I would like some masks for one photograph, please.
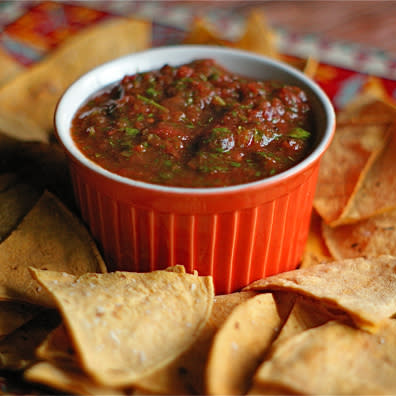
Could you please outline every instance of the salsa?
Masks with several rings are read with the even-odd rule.
[[[274,81],[257,81],[232,73],[211,59],[200,59],[177,67],[165,65],[158,70],[128,75],[114,85],[90,98],[77,112],[72,122],[72,136],[78,148],[90,159],[109,171],[133,179],[161,185],[189,187],[214,187],[234,185],[255,181],[274,175],[291,167],[306,157],[312,146],[312,117],[310,105],[306,94],[301,88]]]

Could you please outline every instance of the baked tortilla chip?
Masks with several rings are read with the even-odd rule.
[[[294,305],[287,319],[278,336],[272,345],[271,350],[278,344],[304,331],[324,324],[331,320],[338,319],[346,319],[346,315],[341,312],[331,312],[324,307],[320,303],[316,303],[308,299],[298,296]]]
[[[26,369],[23,376],[26,380],[57,389],[59,391],[67,392],[67,394],[90,395],[101,395],[105,396],[110,395],[114,396],[121,395],[125,395],[126,393],[117,389],[104,387],[96,383],[86,376],[82,371],[75,367],[64,365],[59,365],[49,362],[39,362]]]
[[[11,333],[23,325],[28,322],[40,312],[43,308],[36,306],[17,302],[5,301],[0,301],[0,338]]]
[[[37,347],[59,323],[59,316],[56,311],[46,310],[41,313],[25,324],[14,332],[3,338],[0,342],[0,369],[15,370],[20,370],[37,361],[35,351]]]
[[[185,37],[183,41],[184,44],[189,44],[212,45],[218,45],[223,46],[232,44],[230,42],[219,38],[219,34],[214,27],[209,22],[202,18],[199,17],[194,19],[192,27]]]
[[[390,127],[390,138],[388,142],[368,171],[364,176],[360,186],[351,199],[341,216],[337,224],[342,224],[354,222],[388,211],[396,209],[396,163],[395,159],[396,147],[396,123]]]
[[[32,274],[53,297],[63,317],[64,322],[83,370],[98,383],[110,387],[131,386],[140,378],[174,360],[193,344],[206,324],[211,312],[213,300],[213,283],[211,277],[200,277],[195,275],[166,271],[156,271],[147,273],[116,272],[105,274],[88,274],[77,276],[51,271],[40,270],[32,268]]]
[[[7,300],[16,300],[48,306],[54,305],[49,295],[33,280],[29,272],[28,267],[44,268],[52,270],[57,270],[77,274],[83,274],[87,272],[106,272],[106,267],[92,238],[79,219],[70,212],[64,206],[55,196],[46,192],[27,215],[23,219],[19,225],[0,245],[0,263],[2,270],[0,274],[0,299]]]
[[[393,123],[396,119],[396,107],[393,105],[387,102],[377,94],[372,92],[367,92],[359,95],[353,100],[341,111],[337,115],[337,124],[340,125],[344,123],[363,124],[374,124]]]
[[[232,47],[261,54],[274,58],[279,58],[279,54],[277,50],[276,34],[268,25],[266,18],[263,12],[257,10],[253,10],[246,16],[245,26],[244,30],[240,38],[236,41],[232,41],[221,38],[221,34],[216,29],[216,28],[202,18],[196,18],[191,29],[183,40],[184,44],[206,44]]]
[[[254,282],[245,289],[258,291],[269,290],[278,290],[292,292],[311,298],[324,304],[328,307],[344,311],[349,315],[356,325],[369,331],[375,331],[382,321],[390,317],[396,312],[396,257],[384,255],[379,257],[368,259],[363,258],[349,259],[333,262],[329,264],[321,264],[307,268],[287,272],[259,280]]]
[[[396,256],[396,211],[394,210],[361,221],[357,223],[337,226],[333,228],[323,223],[323,235],[327,245],[333,256],[337,259],[352,258],[364,256],[365,257],[374,257],[385,254]]]
[[[53,330],[40,345],[36,350],[36,356],[42,360],[53,362],[57,364],[61,364],[74,365],[78,367],[77,359],[68,334],[66,329],[63,323]]]
[[[0,167],[5,172],[13,174],[21,182],[34,186],[39,190],[47,189],[63,199],[61,200],[73,208],[74,199],[67,161],[66,155],[63,149],[58,144],[54,143],[49,144],[40,142],[32,142],[20,141],[0,134]]]
[[[286,294],[275,297],[270,293],[257,295],[236,307],[216,334],[209,354],[206,372],[206,393],[212,395],[243,395],[249,389],[251,380],[255,371],[265,355],[290,311],[294,300],[292,296]]]
[[[18,224],[20,221],[29,211],[35,204],[39,198],[42,192],[28,184],[19,183],[0,193],[0,242],[4,240]]]
[[[255,375],[255,384],[264,389],[272,386],[286,390],[287,394],[336,395],[353,395],[396,394],[396,377],[394,373],[396,365],[396,320],[388,319],[375,335],[363,331],[338,322],[330,322],[324,325],[304,332],[278,345],[270,360],[264,362]]]
[[[127,18],[114,18],[80,31],[61,45],[42,61],[34,65],[28,70],[0,88],[0,130],[8,135],[27,140],[40,140],[45,141],[53,126],[53,116],[56,104],[65,89],[80,76],[94,67],[125,54],[145,49],[149,46],[151,39],[151,26],[148,22]],[[18,129],[15,125],[20,120]]]
[[[248,15],[245,22],[245,29],[240,39],[233,45],[237,48],[257,53],[274,58],[279,58],[279,54],[277,50],[277,37],[273,30],[269,26],[264,13],[258,10],[252,10]]]
[[[320,217],[315,210],[313,210],[311,218],[310,228],[306,245],[304,250],[301,264],[299,268],[306,268],[310,266],[327,262],[333,261],[333,258],[328,249],[323,238],[321,225],[322,221]]]
[[[357,190],[364,176],[386,143],[390,132],[387,124],[373,125],[358,125],[346,124],[348,125],[338,126],[331,145],[322,158],[319,172],[317,189],[314,200],[314,207],[326,223],[334,224],[342,214],[348,202]]]
[[[18,74],[22,72],[24,68],[20,63],[15,60],[6,52],[2,49],[0,47],[0,62],[1,66],[0,71],[0,86],[10,80]]]
[[[211,314],[209,319],[206,325],[193,345],[186,352],[173,362],[134,383],[134,386],[140,391],[149,392],[155,394],[204,394],[205,390],[204,377],[204,373],[208,354],[214,335],[234,309],[244,302],[258,294],[255,292],[237,292],[225,295],[219,295],[215,297]]]

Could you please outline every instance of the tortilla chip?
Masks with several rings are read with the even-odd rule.
[[[22,182],[35,186],[40,190],[47,189],[63,199],[61,200],[70,207],[74,207],[74,199],[67,161],[66,155],[63,149],[58,144],[54,143],[49,144],[40,142],[30,142],[20,141],[0,134],[0,164],[2,171],[13,174]],[[0,186],[2,184],[0,178]]]
[[[36,354],[38,358],[58,364],[62,363],[63,364],[65,363],[69,365],[73,364],[77,366],[77,362],[75,352],[73,348],[71,343],[70,338],[65,327],[63,323],[52,331],[36,350]]]
[[[11,333],[29,321],[41,311],[41,307],[16,302],[0,301],[0,338]]]
[[[18,224],[20,221],[35,204],[41,195],[40,191],[30,185],[19,183],[0,193],[0,242],[4,240]]]
[[[89,233],[76,217],[64,207],[58,199],[46,191],[32,209],[24,218],[20,224],[0,246],[0,263],[2,270],[0,274],[0,299],[7,300],[16,300],[48,306],[53,306],[53,301],[32,278],[28,270],[29,266],[54,270],[65,271],[76,274],[82,274],[88,272],[106,272],[106,267]]]
[[[55,327],[59,324],[59,316],[56,311],[45,310],[41,313],[15,331],[4,338],[0,342],[0,369],[15,370],[20,370],[25,368],[29,365],[37,360],[35,353],[37,347],[53,329]]]
[[[48,386],[68,394],[93,395],[125,395],[125,393],[117,389],[104,387],[94,382],[80,370],[76,368],[68,366],[60,366],[50,362],[39,362],[28,368],[24,373],[24,378],[29,381],[38,383],[42,385]]]
[[[116,272],[105,274],[86,274],[79,277],[58,272],[41,270],[31,268],[32,274],[53,297],[57,304],[83,370],[97,382],[110,387],[130,386],[140,378],[174,360],[192,345],[206,324],[211,312],[213,300],[213,285],[212,278],[167,271],[156,271],[147,273]]]
[[[268,56],[272,58],[279,58],[279,54],[277,50],[277,37],[273,30],[269,26],[264,13],[259,10],[251,10],[247,17],[245,24],[245,29],[240,39],[233,45],[238,48]]]
[[[359,221],[384,212],[396,209],[396,163],[395,159],[396,147],[396,123],[390,127],[390,139],[388,143],[380,153],[366,174],[365,174],[360,186],[351,199],[340,218],[336,224],[344,224]]]
[[[24,68],[20,63],[15,60],[6,52],[2,49],[0,47],[0,62],[1,66],[0,71],[0,86],[10,80],[18,74],[22,72]]]
[[[337,124],[340,125],[344,123],[363,124],[376,124],[391,123],[396,120],[396,107],[388,102],[387,102],[376,93],[367,91],[359,95],[352,101],[341,111],[337,115]]]
[[[328,310],[320,304],[299,296],[296,300],[294,305],[287,319],[278,336],[272,345],[270,350],[273,350],[276,345],[304,331],[324,324],[331,320],[338,319],[346,319],[344,314],[341,312],[335,313]]]
[[[252,377],[259,364],[264,358],[265,354],[278,333],[281,326],[289,313],[293,303],[293,299],[289,294],[274,299],[273,294],[269,293],[256,296],[236,307],[216,334],[209,354],[206,373],[207,394],[218,395],[244,395],[249,388]]]
[[[323,156],[321,162],[316,193],[314,200],[314,207],[326,223],[333,224],[338,220],[351,197],[355,194],[360,184],[371,165],[386,143],[390,132],[387,124],[373,125],[348,125],[338,126],[332,142],[329,148]]]
[[[268,56],[274,58],[279,58],[279,54],[277,50],[276,35],[269,27],[265,16],[263,12],[258,10],[253,10],[246,16],[245,28],[239,40],[232,41],[221,38],[221,34],[207,21],[202,18],[196,18],[191,29],[183,40],[183,44],[206,44],[232,47]],[[259,41],[256,37],[260,37]]]
[[[334,260],[328,249],[322,236],[322,231],[321,227],[322,221],[320,217],[315,210],[313,210],[311,218],[310,228],[306,245],[304,250],[301,264],[299,268],[306,268],[314,265],[329,262]]]
[[[363,258],[349,259],[333,262],[329,264],[321,264],[311,267],[287,272],[255,281],[245,289],[258,291],[269,290],[277,290],[294,292],[321,302],[328,307],[338,309],[348,313],[356,325],[369,331],[373,331],[387,318],[391,317],[396,311],[396,257],[383,255],[379,257],[368,259]]]
[[[361,221],[357,223],[331,227],[323,223],[323,235],[327,245],[333,256],[337,259],[361,257],[375,257],[384,254],[396,256],[396,211],[394,210]]]
[[[183,43],[186,44],[214,45],[224,46],[232,44],[230,42],[219,38],[219,32],[216,31],[215,27],[211,25],[208,21],[202,18],[198,17],[193,20],[192,27],[184,38]]]
[[[264,388],[268,386],[282,387],[287,390],[289,394],[304,394],[319,395],[323,394],[346,395],[353,395],[396,394],[396,379],[394,372],[396,365],[396,340],[395,336],[396,326],[395,320],[388,319],[375,335],[360,330],[338,322],[330,322],[324,325],[304,332],[279,345],[272,357],[261,366],[255,376],[255,383]]]
[[[34,65],[28,70],[0,88],[0,130],[6,134],[26,140],[35,140],[46,141],[48,134],[53,128],[53,116],[56,104],[64,90],[81,75],[96,66],[110,60],[135,51],[146,49],[150,43],[151,25],[147,22],[126,18],[115,18],[83,30],[66,41],[41,62]]]
[[[188,393],[199,394],[204,394],[204,379],[203,374],[206,363],[208,353],[214,334],[235,307],[258,294],[254,292],[239,292],[215,297],[211,315],[205,327],[199,335],[198,338],[190,348],[178,358],[162,368],[136,381],[133,385],[141,392],[149,392],[155,394],[179,394],[183,395]],[[39,358],[51,362],[57,366],[74,366],[76,372],[78,365],[77,358],[66,330],[62,324],[51,333],[36,351]],[[170,267],[174,271],[183,268],[183,266]]]
[[[204,373],[208,354],[214,336],[217,331],[231,313],[237,306],[255,296],[257,292],[236,292],[225,295],[219,295],[215,297],[211,314],[209,319],[206,325],[193,345],[177,359],[171,363],[134,383],[134,386],[140,391],[148,392],[156,394],[204,394],[205,390],[204,377]]]

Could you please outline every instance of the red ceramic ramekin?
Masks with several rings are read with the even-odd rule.
[[[300,260],[307,237],[320,159],[330,142],[335,129],[335,114],[329,99],[313,81],[295,69],[277,61],[243,51],[209,46],[173,46],[153,49],[123,57],[103,65],[87,73],[68,88],[58,104],[55,116],[56,133],[70,160],[70,168],[76,199],[83,217],[102,249],[109,270],[148,271],[179,264],[184,265],[189,273],[196,269],[200,275],[213,275],[216,294],[235,291],[260,278],[296,268]],[[88,159],[78,150],[70,135],[71,122],[77,110],[90,96],[106,86],[119,80],[125,75],[159,68],[165,64],[180,65],[198,58],[212,58],[233,72],[258,79],[274,79],[303,87],[308,94],[314,110],[316,139],[314,149],[306,159],[287,171],[263,180],[236,186],[209,188],[186,188],[162,186],[128,179],[105,170]]]

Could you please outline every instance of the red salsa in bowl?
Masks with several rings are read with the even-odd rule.
[[[311,150],[314,137],[312,131],[312,111],[306,94],[301,88],[274,81],[257,81],[232,73],[211,59],[199,59],[180,66],[165,65],[158,70],[128,75],[114,85],[90,98],[78,111],[72,122],[72,136],[78,148],[90,159],[111,172],[136,180],[157,184],[182,187],[220,187],[246,183],[266,178],[288,169],[305,158]]]

